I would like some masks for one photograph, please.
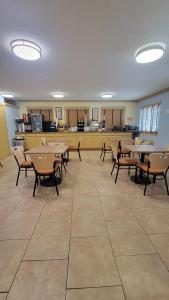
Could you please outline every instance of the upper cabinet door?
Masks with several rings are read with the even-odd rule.
[[[52,111],[49,109],[41,109],[41,113],[43,117],[43,121],[52,121]]]

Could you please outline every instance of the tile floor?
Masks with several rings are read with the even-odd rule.
[[[63,181],[59,188],[60,195],[57,196],[54,188],[39,187],[35,198],[32,198],[32,193],[34,174],[30,172],[27,178],[21,175],[18,187],[15,186],[16,172],[16,164],[12,156],[3,162],[4,167],[0,169],[0,300],[109,300],[169,300],[169,197],[165,195],[165,187],[160,183],[148,187],[148,196],[143,197],[143,187],[132,183],[124,170],[120,171],[117,185],[110,175],[112,164],[108,154],[104,164],[99,158],[99,152],[95,151],[82,152],[82,161],[80,163],[75,153],[71,158]]]

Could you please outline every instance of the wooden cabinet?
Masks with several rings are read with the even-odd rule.
[[[50,109],[44,108],[46,109],[32,108],[33,109],[29,108],[28,110],[28,114],[37,114],[41,113],[42,115],[43,121],[52,121],[52,109]]]
[[[0,105],[0,159],[4,158],[8,156],[9,156],[10,152],[9,145],[8,137],[7,126],[6,120],[5,107],[4,105]]]

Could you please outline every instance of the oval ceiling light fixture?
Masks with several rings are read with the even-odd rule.
[[[142,46],[138,49],[135,54],[136,60],[139,64],[140,63],[144,64],[153,62],[159,59],[164,55],[165,45],[161,43],[153,43]]]
[[[7,92],[2,92],[1,95],[3,98],[7,98],[11,99],[14,98],[14,94]]]
[[[52,93],[52,94],[54,98],[58,98],[59,99],[64,98],[64,93],[56,92]]]
[[[113,94],[114,93],[102,93],[101,97],[105,99],[109,99],[112,98]]]
[[[15,55],[22,59],[29,60],[36,60],[40,59],[42,51],[40,47],[36,44],[33,42],[21,39],[16,40],[12,41],[10,45],[11,45],[12,50]]]

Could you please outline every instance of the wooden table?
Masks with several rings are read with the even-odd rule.
[[[36,147],[32,148],[29,150],[24,153],[26,154],[53,154],[64,155],[67,150],[68,150],[68,146],[67,146],[63,143],[59,143],[52,145],[48,145]]]
[[[169,152],[169,150],[165,150],[165,149],[161,147],[157,147],[152,145],[125,145],[126,148],[131,152],[136,153],[140,153],[142,155],[153,153],[158,153]]]
[[[148,155],[152,153],[160,153],[169,152],[169,150],[167,150],[164,148],[156,146],[150,145],[125,145],[125,146],[130,152],[137,153],[141,155],[140,158],[140,162],[143,163],[144,163],[145,159],[145,155],[148,154]],[[137,181],[138,184],[145,184],[145,180],[146,180],[143,174],[143,172],[144,171],[140,170],[139,175],[139,177]],[[131,176],[131,180],[135,182],[135,176]],[[152,181],[148,182],[151,183],[151,182]]]

